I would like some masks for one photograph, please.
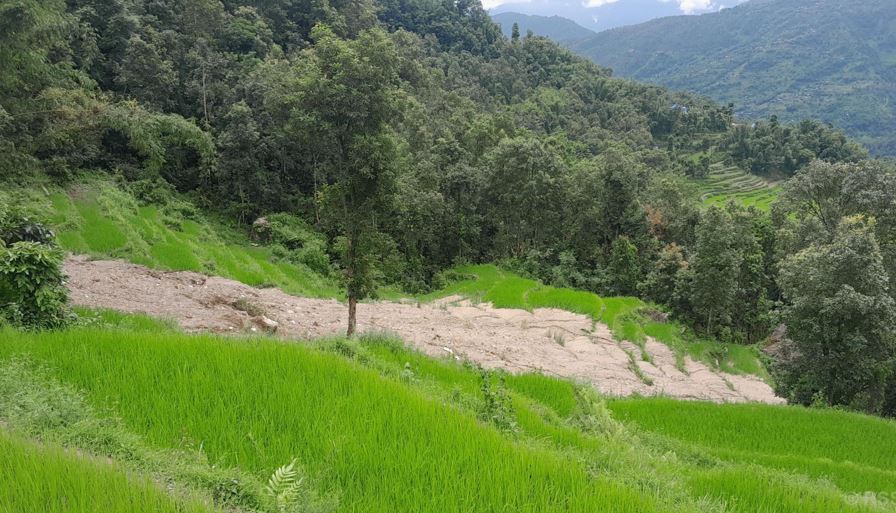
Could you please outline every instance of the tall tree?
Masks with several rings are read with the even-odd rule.
[[[690,261],[691,266],[682,272],[679,293],[687,296],[693,310],[692,314],[708,334],[715,334],[719,327],[731,323],[738,293],[740,269],[743,261],[743,255],[737,246],[735,225],[727,211],[717,207],[711,207],[705,212],[697,229],[694,255]]]
[[[374,293],[376,288],[374,253],[380,238],[378,226],[382,216],[390,211],[396,185],[396,147],[386,124],[398,113],[394,87],[397,81],[397,54],[393,44],[386,34],[379,29],[362,32],[355,40],[342,40],[326,26],[318,25],[311,31],[315,44],[306,54],[307,62],[300,84],[301,112],[299,116],[305,130],[313,132],[318,140],[332,142],[321,148],[318,157],[327,181],[320,191],[323,221],[339,234],[349,311],[347,335],[354,335],[356,328],[356,310],[358,300]]]
[[[872,222],[857,216],[844,219],[830,243],[814,245],[786,259],[781,265],[780,284],[787,304],[783,310],[783,320],[794,349],[780,361],[779,384],[794,401],[805,404],[820,399],[835,405],[844,405],[874,413],[880,413],[886,398],[888,382],[892,382],[896,349],[896,303],[888,292],[888,278],[874,233]]]
[[[519,137],[502,140],[490,155],[490,173],[487,178],[486,199],[490,216],[495,224],[495,250],[498,257],[520,255],[532,248],[555,239],[560,229],[559,214],[563,200],[561,182],[566,171],[562,162],[550,148],[534,138]]]

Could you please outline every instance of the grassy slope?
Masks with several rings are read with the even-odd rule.
[[[709,363],[726,372],[767,376],[754,348],[733,344],[721,344],[715,341],[698,339],[689,336],[683,327],[673,322],[664,323],[651,321],[638,313],[649,306],[635,297],[600,297],[590,292],[546,286],[537,281],[526,279],[500,269],[493,265],[458,266],[454,271],[469,278],[451,284],[443,289],[421,298],[427,300],[454,295],[460,295],[479,301],[487,301],[499,308],[558,308],[587,315],[609,326],[615,337],[642,345],[647,335],[671,347],[680,356],[689,355],[695,359]]]
[[[163,490],[147,480],[130,476],[107,462],[84,457],[57,448],[37,445],[11,436],[0,429],[0,512],[78,513],[197,513],[210,511],[199,502],[177,502],[166,494]]]
[[[170,334],[84,331],[61,334],[21,337],[6,341],[0,352],[8,354],[24,351],[58,368],[61,379],[85,390],[93,401],[117,411],[130,427],[160,446],[176,446],[187,440],[200,444],[213,462],[266,474],[297,456],[317,478],[339,489],[343,511],[543,511],[613,504],[616,511],[658,511],[652,501],[610,482],[589,477],[582,466],[544,448],[524,446],[476,423],[475,419],[406,386],[348,362],[344,358],[291,345],[268,342],[249,343]]]
[[[686,403],[665,399],[611,400],[609,407],[619,419],[635,424],[641,428],[693,444],[721,458],[736,461],[745,461],[785,469],[819,478],[828,478],[843,490],[859,493],[868,491],[896,493],[896,452],[881,449],[891,442],[896,425],[893,421],[833,410],[811,410],[751,405],[718,405],[692,402]]]
[[[141,332],[91,328],[51,334],[0,333],[0,362],[22,353],[49,366],[54,377],[84,392],[89,402],[122,418],[128,427],[158,447],[200,446],[213,464],[242,468],[262,476],[297,456],[321,489],[339,493],[341,511],[584,511],[798,513],[895,511],[850,503],[847,491],[888,489],[880,477],[893,470],[891,449],[896,443],[896,424],[856,415],[764,406],[737,407],[643,400],[615,401],[611,409],[638,428],[628,428],[606,417],[605,410],[588,402],[571,383],[533,375],[506,378],[517,433],[505,433],[475,418],[482,404],[477,371],[457,362],[434,360],[383,340],[325,342],[322,350],[263,340],[246,341],[187,336],[153,328],[144,319]],[[820,466],[829,457],[831,484],[809,472],[773,460],[795,455]]]
[[[277,286],[290,293],[314,297],[340,297],[341,291],[332,279],[320,275],[303,265],[275,258],[270,248],[251,245],[249,240],[239,231],[210,219],[193,210],[140,205],[132,195],[118,188],[109,180],[98,180],[80,184],[65,190],[49,184],[8,191],[10,195],[39,215],[49,217],[50,224],[57,230],[60,243],[67,251],[99,257],[121,258],[153,268],[201,272],[223,276],[254,286]]]

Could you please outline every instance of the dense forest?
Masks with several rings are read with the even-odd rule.
[[[724,103],[733,102],[739,115],[751,118],[777,116],[788,123],[810,118],[834,124],[867,146],[874,154],[896,156],[896,140],[892,129],[896,122],[896,17],[896,4],[889,0],[853,2],[838,0],[754,0],[720,12],[698,16],[676,16],[606,31],[570,45],[574,51],[612,69],[621,76],[704,94]]]
[[[774,118],[756,124],[735,120],[732,109],[702,98],[624,80],[544,38],[514,34],[507,39],[477,3],[464,0],[388,0],[374,1],[246,0],[2,0],[0,14],[0,175],[19,183],[40,176],[65,184],[96,173],[113,176],[147,203],[178,193],[248,229],[256,219],[277,213],[326,236],[324,254],[299,252],[305,240],[281,240],[283,258],[312,259],[307,264],[339,272],[347,288],[350,307],[385,283],[420,293],[452,277],[444,271],[459,263],[493,261],[546,282],[612,295],[636,295],[664,306],[699,333],[732,342],[757,343],[782,324],[788,332],[775,346],[779,391],[798,403],[826,402],[878,413],[896,414],[896,288],[896,173],[831,127],[812,121],[787,126]],[[770,213],[735,205],[702,209],[690,177],[700,172],[694,156],[706,154],[776,179],[789,178],[781,199]],[[0,276],[10,276],[39,249],[38,212],[16,212],[16,205],[0,205],[0,231],[8,258]],[[33,294],[41,285],[7,282],[0,295]],[[5,316],[23,324],[42,312],[10,311]]]

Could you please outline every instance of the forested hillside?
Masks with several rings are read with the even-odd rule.
[[[889,0],[853,2],[838,0],[752,0],[736,7],[712,14],[663,18],[638,25],[606,31],[575,45],[574,51],[612,69],[618,75],[665,85],[673,89],[699,92],[724,103],[734,103],[738,114],[748,118],[765,118],[775,114],[779,119],[793,122],[808,118],[822,120],[841,128],[879,155],[896,155],[896,78],[896,4]]]
[[[105,189],[113,184],[140,207],[158,207],[161,217],[144,208],[122,210],[121,221],[138,227],[118,255],[131,256],[149,249],[153,262],[188,262],[191,269],[227,269],[229,260],[216,253],[217,235],[195,243],[207,260],[190,259],[175,251],[205,215],[222,218],[244,232],[259,217],[252,234],[271,249],[246,258],[290,263],[278,269],[313,269],[344,285],[350,309],[385,285],[420,294],[451,280],[446,270],[461,263],[495,262],[553,285],[583,289],[606,295],[636,295],[660,305],[701,335],[738,343],[762,342],[782,320],[798,348],[779,360],[779,392],[800,403],[823,401],[879,413],[895,411],[892,283],[896,280],[896,219],[887,200],[896,188],[893,171],[837,132],[811,120],[788,126],[774,118],[754,125],[735,121],[731,109],[701,98],[611,77],[608,71],[540,37],[506,38],[477,3],[413,0],[308,4],[301,1],[5,0],[0,5],[0,145],[5,153],[0,170],[6,182],[0,226],[10,257],[5,277],[30,258],[45,262],[40,243],[51,240],[34,221],[47,219],[46,200],[17,205],[21,186],[49,197],[59,190],[40,187],[44,180],[69,192],[78,208],[98,208],[81,200],[94,189],[78,185],[100,177]],[[697,183],[721,163],[778,180],[793,176],[772,213],[736,204],[703,208]],[[22,300],[45,285],[12,282],[1,288],[7,317],[17,324],[39,323],[52,302]],[[61,233],[89,234],[80,223],[59,215]],[[831,280],[825,287],[800,273],[820,274]],[[866,249],[854,258],[840,250],[858,245]],[[822,344],[824,356],[818,358],[812,344]],[[168,234],[158,223],[177,225]]]

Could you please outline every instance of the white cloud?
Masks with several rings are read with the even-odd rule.
[[[586,0],[581,4],[588,8],[596,8],[619,1],[620,0]]]
[[[713,7],[713,3],[712,0],[678,0],[679,6],[682,11],[686,14],[691,14],[698,11],[702,11],[707,10]]]
[[[692,14],[696,12],[706,11],[716,7],[712,0],[674,0],[679,6],[680,10],[685,14]],[[658,0],[663,3],[668,3],[673,0]],[[718,6],[720,9],[725,6]]]
[[[675,2],[683,14],[691,14],[724,8],[725,4],[719,3],[715,0],[657,0],[662,3]],[[481,0],[483,7],[487,10],[503,5],[510,4],[515,4],[532,3],[534,0]],[[610,4],[614,4],[622,0],[578,0],[584,8],[595,9]],[[538,5],[551,4],[552,0],[537,0]],[[736,5],[743,0],[738,0],[733,2]],[[563,5],[569,6],[570,2],[565,2]]]

